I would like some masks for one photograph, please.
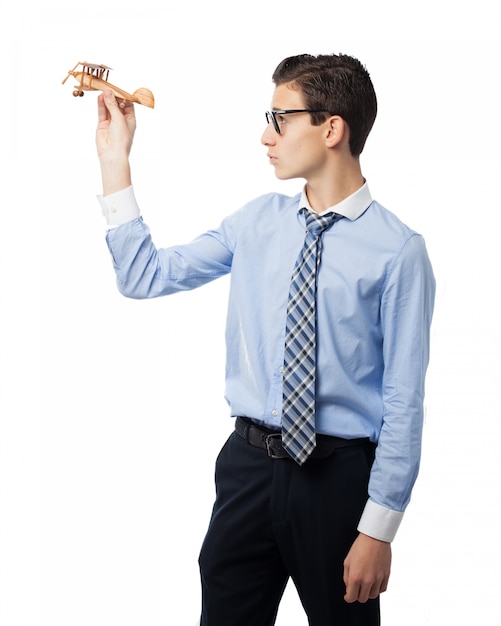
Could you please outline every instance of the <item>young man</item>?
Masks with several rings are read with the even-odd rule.
[[[154,246],[133,196],[128,158],[135,129],[133,106],[121,110],[111,93],[100,95],[97,146],[102,170],[104,195],[99,199],[110,227],[106,239],[112,254],[120,292],[131,298],[152,298],[195,287],[231,272],[227,332],[226,395],[236,427],[215,463],[217,497],[200,557],[203,626],[272,626],[287,579],[292,576],[311,626],[374,626],[379,624],[379,595],[386,590],[390,572],[391,544],[409,500],[419,467],[425,378],[434,295],[434,278],[423,239],[372,199],[358,160],[376,116],[376,98],[370,76],[357,59],[344,55],[301,55],[283,60],[272,75],[275,87],[262,142],[279,179],[304,178],[304,189],[293,198],[273,193],[256,199],[189,244],[159,250]]]

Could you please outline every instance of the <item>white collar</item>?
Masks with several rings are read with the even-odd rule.
[[[353,221],[362,215],[371,203],[372,199],[370,191],[366,181],[358,190],[340,202],[328,208],[317,215],[323,215],[329,212],[334,212]],[[309,203],[306,193],[306,187],[304,187],[300,199],[299,209],[305,207],[310,211],[314,212]]]

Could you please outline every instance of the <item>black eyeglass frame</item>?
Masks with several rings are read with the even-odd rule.
[[[329,111],[323,110],[297,109],[293,109],[291,110],[273,110],[265,112],[266,119],[268,124],[272,122],[275,130],[277,134],[281,134],[280,127],[275,115],[284,115],[289,114],[306,112],[311,113],[318,113],[322,112],[325,113],[329,113]]]

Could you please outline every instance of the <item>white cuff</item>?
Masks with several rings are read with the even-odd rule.
[[[381,506],[370,500],[368,500],[358,526],[358,531],[381,541],[392,542],[394,538],[402,520],[404,513]]]
[[[103,216],[104,216],[109,227],[118,226],[139,217],[140,213],[134,194],[133,187],[130,186],[122,190],[105,196],[99,194],[97,198],[101,206]]]

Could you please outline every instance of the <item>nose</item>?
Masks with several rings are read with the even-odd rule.
[[[272,123],[270,122],[266,127],[262,135],[261,140],[262,144],[267,146],[271,145],[275,145],[276,141],[277,135]]]

